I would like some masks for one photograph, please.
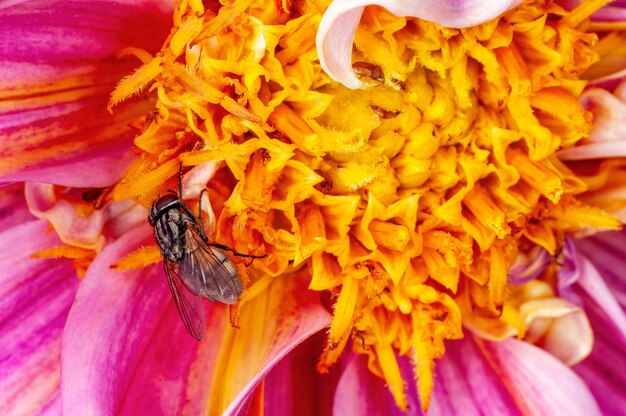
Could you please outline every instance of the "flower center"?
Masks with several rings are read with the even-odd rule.
[[[580,8],[570,13],[549,1],[530,1],[488,23],[464,30],[450,29],[417,19],[395,17],[379,7],[366,8],[355,41],[354,70],[371,88],[353,91],[329,79],[322,71],[315,51],[315,33],[322,14],[315,2],[284,3],[247,0],[210,12],[198,2],[182,2],[174,16],[175,27],[160,53],[153,58],[133,50],[146,65],[120,83],[112,98],[112,105],[147,87],[157,96],[156,111],[147,116],[135,143],[139,155],[110,195],[115,199],[136,198],[147,207],[166,189],[174,189],[179,157],[186,167],[219,160],[219,168],[207,187],[216,217],[216,240],[241,252],[269,254],[248,268],[250,293],[258,282],[298,270],[310,280],[310,290],[329,291],[334,297],[334,314],[325,351],[318,366],[322,372],[334,363],[352,335],[354,349],[369,356],[369,370],[385,378],[400,408],[408,407],[395,353],[413,355],[423,408],[427,407],[433,383],[434,360],[444,354],[444,340],[463,337],[462,323],[472,322],[488,333],[495,323],[524,328],[508,298],[507,271],[518,255],[539,246],[555,255],[566,233],[590,226],[616,229],[620,224],[607,214],[575,199],[587,186],[554,156],[556,151],[585,137],[591,129],[591,115],[576,102],[586,83],[577,77],[597,60],[593,47],[596,37],[575,27],[593,11]]]

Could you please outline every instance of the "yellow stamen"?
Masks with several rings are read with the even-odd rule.
[[[408,405],[404,389],[404,381],[399,368],[393,349],[389,346],[379,346],[375,346],[377,358],[381,367],[384,379],[385,379],[392,394],[399,408],[404,411],[408,411]]]
[[[157,246],[152,245],[140,248],[126,256],[112,265],[111,264],[111,269],[120,270],[127,270],[143,268],[147,266],[158,262],[162,260],[160,251]]]
[[[338,345],[348,334],[352,327],[354,314],[357,300],[359,293],[359,286],[357,281],[348,275],[343,281],[342,288],[334,308],[334,313],[329,332],[329,349],[336,349]]]
[[[563,193],[563,188],[561,180],[557,175],[544,165],[531,161],[528,157],[518,150],[510,149],[507,152],[507,157],[510,163],[518,169],[523,179],[530,185],[536,189],[554,203],[558,203]]]
[[[147,64],[138,69],[135,73],[122,79],[112,94],[107,108],[111,113],[113,107],[133,95],[137,93],[147,86],[161,71],[161,66],[163,62],[162,58],[156,57]]]

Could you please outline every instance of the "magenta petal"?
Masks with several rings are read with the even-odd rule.
[[[128,46],[137,46],[158,51],[164,38],[155,36],[159,33],[167,34],[171,4],[165,1],[137,0],[97,0],[88,2],[56,0],[35,0],[23,2],[14,2],[13,5],[0,7],[0,59],[18,62],[46,63],[46,65],[79,63],[88,57],[95,60],[112,57],[122,48]],[[12,68],[3,65],[3,79],[23,80],[25,76],[36,75],[32,73],[14,73]]]
[[[2,397],[0,401],[0,414],[60,414],[60,363],[61,341],[64,326],[79,281],[70,262],[65,260],[35,259],[29,258],[33,252],[59,244],[59,240],[54,233],[47,233],[47,221],[36,220],[20,224],[0,234],[0,298],[0,377],[0,389]]]
[[[503,384],[499,376],[486,359],[471,338],[446,343],[446,352],[443,358],[437,362],[435,384],[430,409],[427,415],[469,415],[473,414],[514,415],[520,414],[520,410]]]
[[[30,180],[71,186],[94,187],[106,186],[116,181],[130,160],[129,151],[134,134],[127,125],[130,121],[147,112],[150,103],[132,102],[113,116],[106,109],[109,96],[119,79],[141,64],[137,59],[115,57],[122,48],[133,46],[153,52],[159,49],[170,28],[171,5],[162,2],[119,0],[83,2],[73,1],[42,0],[25,2],[13,2],[0,8],[0,67],[5,68],[0,75],[0,95],[4,104],[0,111],[0,183]]]
[[[252,300],[245,307],[252,311],[259,306],[259,310],[265,310],[264,305],[252,305],[256,302],[272,304],[266,312],[266,317],[261,318],[264,325],[260,341],[255,339],[256,345],[249,346],[249,356],[258,358],[232,357],[229,371],[236,375],[236,379],[249,378],[237,396],[224,411],[223,415],[244,415],[246,411],[258,385],[269,373],[276,366],[295,348],[316,333],[330,324],[331,316],[321,304],[319,298],[319,293],[307,290],[307,283],[302,279],[297,279],[293,276],[283,281],[277,280],[268,288],[267,292]],[[242,329],[250,333],[255,331],[252,325],[259,322],[259,316],[253,316],[244,309],[240,322]],[[249,334],[243,334],[245,341],[250,339]],[[248,313],[248,319],[243,315]],[[234,343],[241,342],[235,339]]]
[[[593,350],[590,356],[580,364],[576,365],[574,369],[587,384],[592,392],[605,415],[614,415],[623,414],[626,407],[626,362],[626,356],[624,352],[626,348],[626,341],[613,336],[613,328],[611,322],[596,308],[588,308],[587,312],[595,332],[595,341]]]
[[[498,16],[521,2],[521,0],[494,0],[490,1],[474,0],[443,0],[439,1],[421,0],[334,0],[324,14],[317,33],[316,43],[321,66],[333,79],[352,89],[364,88],[367,86],[355,76],[352,70],[352,45],[361,16],[365,6],[374,5],[384,7],[394,14],[400,16],[411,16],[434,22],[443,26],[459,28],[477,25],[492,19]]]
[[[582,240],[576,242],[577,251],[575,272],[578,276],[577,284],[584,296],[585,304],[585,309],[592,308],[599,308],[614,328],[614,335],[620,336],[626,341],[626,279],[623,275],[623,271],[626,266],[626,234],[622,232],[601,233],[595,237]]]
[[[35,218],[29,211],[24,198],[24,184],[15,184],[8,186],[0,187],[0,232],[27,221],[34,220]]]
[[[121,138],[99,147],[90,147],[86,152],[52,161],[4,175],[0,177],[1,182],[14,182],[43,181],[63,186],[84,188],[89,187],[104,187],[115,183],[134,158],[130,150],[132,146],[132,138]]]
[[[549,415],[601,415],[598,405],[586,384],[568,367],[560,361],[545,351],[525,342],[514,339],[510,339],[500,342],[481,342],[482,348],[489,361],[499,375],[503,383],[524,414]]]
[[[143,269],[121,272],[110,270],[111,265],[152,237],[148,226],[140,226],[105,248],[90,266],[78,292],[69,316],[63,342],[62,379],[62,391],[64,415],[81,414],[107,415],[120,413],[157,415],[180,413],[185,406],[202,406],[206,385],[201,382],[207,371],[191,371],[197,361],[212,360],[198,357],[203,354],[210,354],[211,344],[201,345],[188,335],[175,308],[160,264]],[[224,308],[210,307],[208,313],[224,322]],[[191,377],[198,386],[188,385]],[[196,407],[191,413],[199,413],[202,408]],[[218,332],[221,324],[212,323]]]
[[[297,347],[278,363],[265,378],[263,390],[263,403],[265,414],[279,416],[283,415],[316,416],[331,415],[333,398],[339,375],[339,366],[333,366],[328,374],[321,374],[316,371],[316,364],[323,349],[326,335],[323,331],[318,333]]]
[[[363,355],[356,354],[351,352],[345,359],[341,375],[335,393],[333,405],[333,415],[338,416],[346,415],[361,416],[387,415],[391,416],[404,414],[399,409],[382,379],[371,373],[367,367],[367,358]],[[415,386],[410,383],[413,379],[409,361],[400,359],[401,368],[408,371],[408,377],[409,405],[412,410],[411,414],[421,415]]]
[[[538,246],[528,253],[520,253],[507,273],[507,277],[510,284],[514,285],[518,285],[526,283],[538,277],[552,261],[552,257],[548,251],[541,247]]]
[[[446,354],[436,363],[435,383],[427,416],[506,415],[512,416],[521,414],[518,407],[502,383],[499,376],[470,338],[446,343]],[[347,364],[341,375],[335,396],[334,407],[334,415],[401,415],[383,380],[370,373],[367,367],[367,359],[363,356],[353,356],[347,360]],[[413,364],[408,357],[397,357],[404,378],[407,382],[406,392],[411,414],[421,414],[414,378]],[[356,402],[361,406],[355,407]]]

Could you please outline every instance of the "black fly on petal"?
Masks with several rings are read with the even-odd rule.
[[[236,303],[243,290],[243,286],[235,267],[224,251],[229,251],[237,256],[251,258],[263,258],[263,256],[241,254],[223,245],[210,243],[202,225],[200,205],[197,218],[182,199],[182,165],[180,166],[178,182],[178,194],[172,191],[160,197],[153,203],[148,220],[154,231],[155,238],[163,257],[165,272],[171,292],[181,317],[189,333],[198,340],[204,339],[206,329],[204,305],[202,298],[230,305]],[[199,197],[199,202],[202,198],[202,192]]]

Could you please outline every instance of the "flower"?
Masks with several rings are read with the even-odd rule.
[[[119,1],[78,6],[54,1],[1,8],[6,34],[24,33],[22,46],[3,44],[2,57],[28,76],[11,72],[2,86],[7,129],[0,168],[3,182],[24,182],[2,190],[15,213],[0,223],[1,263],[7,265],[5,336],[10,372],[1,376],[0,387],[10,392],[7,411],[62,410],[66,413],[242,413],[317,406],[316,413],[350,414],[358,397],[364,412],[462,413],[594,414],[619,408],[623,387],[598,371],[604,351],[618,357],[623,346],[624,310],[605,284],[620,294],[620,278],[600,266],[619,263],[601,235],[573,245],[572,236],[620,228],[624,204],[619,127],[621,87],[614,90],[621,34],[601,21],[606,0],[567,4],[541,0],[522,2],[374,2],[276,2],[239,0],[211,8],[198,1],[177,3],[169,30],[166,6]],[[208,340],[197,344],[185,331],[166,287],[158,250],[145,220],[149,206],[167,189],[176,189],[180,161],[185,167],[182,197],[195,207],[201,190],[208,189],[206,228],[218,243],[264,258],[250,262],[233,258],[246,290],[236,307],[211,303],[207,312]],[[31,308],[22,307],[39,285],[44,289]],[[33,378],[33,401],[19,395]],[[67,25],[63,19],[71,12],[84,26]],[[611,259],[594,265],[588,258],[604,255]],[[58,32],[37,31],[55,21]],[[143,64],[131,73],[131,55]],[[62,41],[49,53],[49,39]]]

